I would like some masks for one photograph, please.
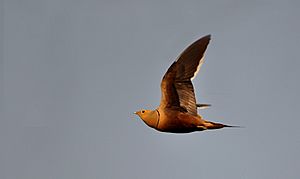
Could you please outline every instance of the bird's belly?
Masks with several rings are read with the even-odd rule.
[[[177,133],[186,133],[193,132],[198,130],[197,126],[199,122],[198,121],[196,117],[190,116],[175,115],[171,116],[167,116],[160,121],[158,127],[157,125],[157,130],[164,132]]]

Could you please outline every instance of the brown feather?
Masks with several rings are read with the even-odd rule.
[[[203,59],[204,53],[206,49],[210,39],[210,34],[200,39],[195,42],[187,48],[184,51],[178,58],[169,68],[163,78],[161,84],[161,90],[162,94],[160,107],[166,107],[170,108],[174,106],[182,108],[192,115],[197,116],[197,109],[195,95],[193,85],[191,80],[196,74],[199,69],[201,64],[203,63]]]

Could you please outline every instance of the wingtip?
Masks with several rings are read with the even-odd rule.
[[[201,41],[205,40],[210,41],[211,39],[211,34],[207,34],[207,35],[201,37],[196,41]]]
[[[203,38],[208,38],[210,40],[212,35],[210,34],[205,35]]]
[[[196,104],[196,107],[200,109],[205,109],[211,107],[211,104]]]

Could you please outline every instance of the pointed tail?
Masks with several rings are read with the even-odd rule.
[[[219,123],[212,122],[208,121],[205,121],[205,127],[208,129],[218,129],[226,127],[228,127],[241,128],[241,126],[237,126],[227,125]]]

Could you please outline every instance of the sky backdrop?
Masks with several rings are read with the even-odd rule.
[[[155,178],[170,179],[194,178],[203,179],[280,179],[284,178],[298,179],[300,168],[300,96],[300,58],[300,0],[265,0],[257,1],[241,0],[207,1],[189,0],[185,1],[173,0],[160,1],[74,0],[0,0],[0,174],[0,179],[151,179]],[[213,104],[211,108],[199,112],[205,119],[232,125],[246,126],[240,129],[233,128],[178,135],[158,132],[146,126],[133,112],[142,108],[153,109],[159,105],[160,97],[160,81],[167,69],[180,53],[192,42],[207,34],[211,34],[212,38],[206,53],[206,59],[197,77],[193,80],[197,102]]]

